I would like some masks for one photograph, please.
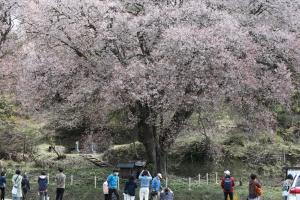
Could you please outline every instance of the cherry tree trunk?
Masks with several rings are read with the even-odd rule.
[[[147,155],[144,156],[148,158],[148,162],[153,163],[155,171],[156,172],[162,172],[165,168],[165,162],[166,154],[163,148],[160,144],[155,126],[151,126],[147,124],[143,121],[138,122],[138,131],[139,141],[142,142],[145,148],[146,152]]]

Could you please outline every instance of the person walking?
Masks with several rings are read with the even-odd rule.
[[[42,171],[40,176],[38,178],[38,184],[40,200],[47,200],[48,198],[48,179],[46,175],[46,172]]]
[[[125,184],[124,193],[125,194],[124,196],[125,198],[123,199],[128,200],[135,200],[135,191],[137,187],[137,184],[136,184],[134,176],[130,176],[128,180]]]
[[[145,170],[143,170],[139,176],[140,184],[140,189],[139,194],[140,200],[149,200],[149,190],[150,182],[152,179],[152,177],[149,171]]]
[[[230,200],[233,200],[233,195],[235,183],[234,182],[234,178],[230,176],[230,171],[226,170],[225,172],[224,170],[224,176],[221,181],[221,186],[223,190],[224,194],[224,199],[227,200],[228,195],[230,198]]]
[[[56,176],[56,178],[55,176],[57,186],[56,189],[56,200],[62,200],[63,198],[64,193],[65,189],[65,186],[66,176],[63,172],[63,168],[59,168],[58,170],[59,172]]]
[[[293,177],[290,173],[286,178],[287,179],[283,182],[282,187],[283,193],[282,191],[283,200],[287,200],[288,192],[292,185],[293,181]]]
[[[165,188],[163,192],[160,193],[160,200],[173,200],[174,198],[174,194],[169,188]]]
[[[249,191],[248,200],[259,200],[260,198],[259,199],[259,194],[257,194],[257,188],[261,188],[262,187],[258,180],[257,181],[257,176],[255,174],[251,174],[250,176],[249,187]]]
[[[159,172],[155,178],[153,178],[151,186],[151,199],[154,200],[158,200],[160,195],[161,185],[162,174],[160,173]]]
[[[119,171],[117,170],[113,170],[113,173],[110,175],[109,175],[107,179],[109,191],[109,200],[112,200],[112,194],[114,194],[116,196],[117,200],[121,200],[120,199],[118,192],[119,175]]]
[[[25,174],[24,173],[23,178],[21,183],[22,187],[23,196],[22,200],[26,200],[27,194],[30,190],[30,184],[28,176]]]
[[[22,181],[21,171],[20,170],[16,170],[16,173],[13,175],[12,180],[13,185],[12,194],[12,200],[21,200],[22,196],[22,189],[21,185]]]
[[[0,189],[1,193],[0,200],[4,200],[5,198],[5,193],[6,183],[6,179],[5,172],[1,172],[0,181]]]

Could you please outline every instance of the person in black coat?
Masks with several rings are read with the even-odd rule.
[[[135,198],[135,191],[137,187],[137,184],[136,184],[134,176],[130,176],[128,180],[125,185],[124,191],[125,197],[126,200],[134,200]]]
[[[27,193],[30,191],[30,183],[28,178],[27,175],[24,175],[21,183],[22,187],[22,190],[23,196],[22,200],[26,200]]]

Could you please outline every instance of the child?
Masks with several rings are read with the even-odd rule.
[[[109,199],[109,192],[108,183],[106,180],[103,184],[103,189],[104,199],[107,200]]]

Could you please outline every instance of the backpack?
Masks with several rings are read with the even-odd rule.
[[[227,191],[231,191],[232,189],[232,179],[229,177],[228,177],[224,179],[224,190]]]
[[[263,192],[264,191],[260,188],[256,186],[255,185],[255,190],[256,196],[259,196],[257,197],[262,196]]]

